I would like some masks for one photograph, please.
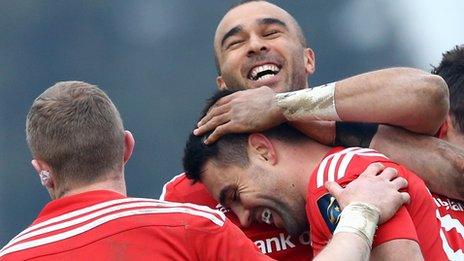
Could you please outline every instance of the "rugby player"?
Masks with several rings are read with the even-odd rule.
[[[391,161],[385,156],[372,149],[335,147],[329,147],[315,141],[285,123],[259,133],[233,134],[224,135],[212,145],[203,144],[206,135],[200,136],[190,135],[186,145],[184,157],[184,167],[187,177],[195,182],[201,181],[216,200],[236,213],[243,226],[248,226],[252,223],[263,222],[285,229],[292,235],[298,235],[310,227],[311,245],[316,256],[327,245],[333,234],[372,227],[371,222],[361,222],[356,218],[339,221],[340,206],[323,185],[328,181],[335,181],[343,186],[355,179],[369,164],[380,163],[395,170],[408,181],[408,191],[411,196],[411,203],[400,209],[392,219],[379,226],[374,238],[373,233],[360,233],[372,247],[371,258],[375,260],[380,259],[401,260],[446,260],[440,237],[440,225],[436,217],[436,207],[423,181],[413,173],[404,167]],[[206,107],[205,111],[222,96],[231,92],[223,92],[215,96]]]
[[[220,125],[206,141],[212,142],[225,132],[258,131],[280,124],[282,116],[272,117],[277,110],[270,110],[271,101],[275,100],[276,92],[285,92],[309,88],[308,78],[315,70],[315,61],[314,52],[308,47],[301,29],[293,17],[284,10],[265,1],[252,1],[234,7],[228,11],[219,24],[214,39],[214,46],[218,72],[217,84],[220,89],[237,88],[254,89],[234,94],[225,106],[216,106],[206,118],[201,121],[195,133],[199,135]],[[314,117],[326,120],[340,118],[347,121],[373,121],[399,126],[415,132],[431,134],[436,132],[448,108],[446,86],[441,78],[410,68],[390,68],[352,77],[330,85],[321,94],[328,93],[329,105],[335,96],[336,108],[327,108]],[[253,224],[243,230],[263,252],[277,259],[294,259],[307,257],[310,250],[308,233],[304,233],[296,237],[290,237],[285,231],[262,224]],[[222,210],[235,224],[240,225],[238,218],[212,198],[201,183],[191,184],[184,174],[176,176],[164,186],[160,199],[179,202],[187,202],[204,205]],[[332,142],[335,135],[335,123],[326,121],[305,121],[292,121],[292,124],[324,141]],[[221,113],[223,109],[230,109],[228,113]],[[331,131],[317,131],[328,127]]]
[[[268,260],[244,234],[220,212],[201,206],[190,204],[171,203],[150,199],[127,197],[124,176],[124,166],[131,156],[134,145],[134,138],[130,132],[125,131],[118,111],[107,95],[97,87],[83,82],[58,82],[44,92],[33,102],[26,121],[27,139],[33,157],[32,164],[53,200],[45,206],[31,226],[20,233],[0,250],[0,260],[194,260]]]

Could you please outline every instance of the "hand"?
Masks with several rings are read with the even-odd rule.
[[[264,86],[259,88],[241,91],[232,94],[224,97],[219,100],[213,105],[205,116],[197,124],[198,128],[194,130],[194,135],[202,135],[209,131],[214,130],[209,137],[205,140],[205,144],[212,144],[225,134],[234,133],[259,132],[274,127],[286,121],[285,117],[280,110],[275,101],[275,92],[268,87]]]
[[[381,163],[371,163],[366,169],[358,178],[351,182],[344,188],[335,182],[327,182],[325,185],[330,194],[334,196],[342,209],[349,204],[355,202],[369,203],[377,207],[380,211],[379,225],[390,219],[403,204],[409,203],[410,197],[408,193],[397,191],[407,187],[407,181],[403,178],[398,176],[397,170],[390,168],[385,168]]]

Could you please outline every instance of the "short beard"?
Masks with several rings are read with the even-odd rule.
[[[306,70],[305,66],[304,59],[301,55],[301,53],[304,53],[304,49],[302,50],[297,51],[299,52],[294,53],[292,61],[292,73],[288,80],[288,82],[286,82],[287,86],[286,92],[288,92],[300,90],[305,89],[308,85],[308,78],[306,74]]]
[[[301,233],[308,231],[309,227],[306,217],[305,212],[302,217],[301,214],[296,217],[292,215],[288,212],[284,212],[286,213],[281,213],[281,217],[283,220],[285,229],[289,234],[290,235],[294,237],[301,235]],[[305,218],[300,218],[303,217]]]
[[[299,203],[294,204],[291,206],[287,204],[280,200],[276,200],[275,198],[271,197],[266,197],[272,204],[268,206],[276,212],[283,221],[285,229],[291,236],[298,236],[302,233],[308,231],[309,228],[308,221],[306,214],[305,204],[304,201]],[[295,199],[294,203],[300,200]],[[302,206],[300,209],[298,205]]]

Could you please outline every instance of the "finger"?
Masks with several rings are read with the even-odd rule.
[[[386,167],[382,164],[377,162],[376,163],[372,163],[359,175],[362,176],[375,176]]]
[[[398,171],[394,168],[388,167],[384,169],[378,176],[384,179],[389,181],[397,177],[398,177]]]
[[[202,135],[205,133],[218,127],[225,124],[230,121],[230,119],[229,114],[222,114],[224,115],[220,115],[213,118],[209,121],[203,125],[195,129],[193,133],[197,136]]]
[[[338,198],[341,193],[342,193],[343,189],[338,183],[334,182],[326,182],[324,185],[327,190],[328,190],[330,194],[336,198]]]
[[[205,124],[213,118],[219,115],[226,113],[230,108],[230,106],[226,105],[222,105],[222,106],[211,108],[209,110],[206,114],[197,124],[198,128],[199,127]]]
[[[233,93],[223,97],[218,100],[212,107],[216,107],[221,106],[225,104],[230,102],[240,91]]]
[[[220,126],[215,129],[211,135],[206,139],[204,143],[207,145],[211,144],[215,142],[222,136],[226,134],[234,132],[233,131],[233,126],[230,122],[228,123]]]
[[[391,182],[394,186],[396,190],[405,189],[407,188],[408,184],[407,180],[401,177],[398,177],[394,179]]]
[[[409,204],[410,202],[410,195],[406,192],[401,192],[401,194],[400,192],[403,204]]]

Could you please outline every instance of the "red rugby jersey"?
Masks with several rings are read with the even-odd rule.
[[[188,203],[192,203],[207,206],[211,208],[217,209],[225,213],[226,217],[239,227],[255,244],[260,249],[262,253],[266,254],[275,259],[282,260],[308,260],[312,259],[312,251],[310,245],[309,233],[305,233],[296,238],[289,236],[285,230],[279,229],[274,226],[261,223],[254,223],[248,227],[242,227],[238,218],[233,212],[225,208],[216,201],[209,193],[204,185],[198,182],[194,184],[183,173],[176,176],[164,185],[160,199],[170,201]]]
[[[0,260],[162,260],[269,260],[269,258],[258,251],[256,247],[235,225],[225,218],[224,214],[206,207],[189,204],[173,203],[151,199],[137,198],[129,198],[111,191],[100,190],[87,192],[58,199],[47,204],[33,224],[10,241],[0,252]]]
[[[443,242],[443,248],[448,257],[449,260],[464,260],[464,252],[463,254],[464,246],[464,202],[448,198],[447,197],[432,193],[435,202],[438,208],[437,216],[440,221],[441,227],[440,235]]]
[[[307,205],[306,209],[311,229],[311,237],[313,249],[317,255],[328,242],[337,224],[340,210],[336,201],[323,186],[326,181],[335,181],[343,186],[355,179],[365,170],[370,163],[379,162],[388,167],[392,167],[398,170],[400,176],[408,180],[407,192],[411,195],[411,203],[404,206],[387,222],[379,226],[374,237],[373,247],[395,239],[408,239],[417,241],[426,260],[447,260],[442,247],[442,242],[439,235],[440,231],[440,225],[436,216],[436,207],[423,181],[413,173],[402,166],[392,162],[385,156],[371,149],[347,148],[338,147],[332,149],[314,170],[310,179],[308,186]]]

